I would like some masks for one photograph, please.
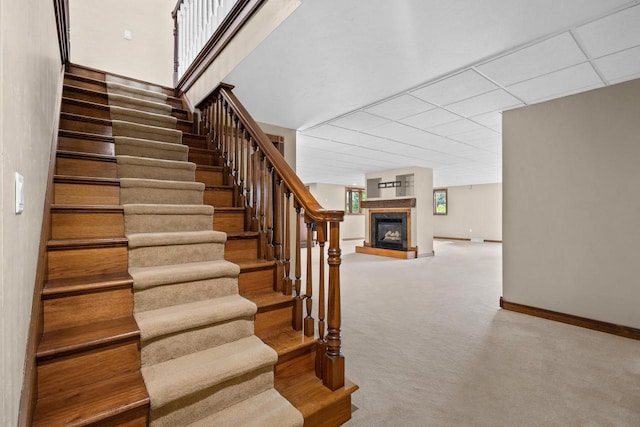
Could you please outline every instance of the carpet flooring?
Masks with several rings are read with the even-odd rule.
[[[358,407],[347,427],[378,426],[640,426],[640,342],[500,309],[498,303],[501,292],[501,244],[434,241],[436,256],[414,260],[398,260],[354,253],[353,248],[357,242],[343,242],[342,285],[342,334],[347,376],[361,387],[353,396],[353,404]]]

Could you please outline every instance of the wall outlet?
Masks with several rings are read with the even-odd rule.
[[[130,30],[124,30],[124,39],[129,40],[133,39],[132,38],[132,34]]]
[[[472,229],[469,229],[469,233],[472,233],[473,232]]]
[[[21,214],[24,210],[24,177],[20,173],[16,172],[15,175],[15,214]]]

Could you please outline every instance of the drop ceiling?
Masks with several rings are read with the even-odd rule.
[[[375,0],[307,0],[224,80],[236,85],[235,92],[257,120],[297,130],[297,170],[303,181],[362,186],[366,172],[413,166],[434,168],[434,185],[445,186],[502,182],[501,115],[503,111],[640,77],[640,2],[615,0],[461,0],[448,2],[428,0],[405,0],[394,2]]]

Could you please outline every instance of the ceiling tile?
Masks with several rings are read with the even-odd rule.
[[[553,97],[564,96],[578,91],[584,89],[597,87],[603,85],[602,81],[589,63],[584,63],[575,66],[510,86],[506,89],[508,90],[528,103],[532,103]]]
[[[431,127],[450,122],[461,119],[459,116],[443,109],[439,108],[399,120],[398,122],[422,129],[427,129]]]
[[[492,111],[500,111],[522,104],[519,100],[507,92],[501,89],[500,89],[446,106],[447,108],[453,112],[465,117],[473,116]]]
[[[340,140],[346,136],[355,132],[353,131],[342,128],[326,124],[302,131],[301,130],[301,134],[315,137],[320,138],[334,140]]]
[[[506,86],[586,61],[587,59],[570,34],[566,32],[523,49],[519,50],[478,66],[477,69],[501,85]]]
[[[408,94],[403,95],[376,105],[365,110],[366,112],[389,119],[395,120],[416,114],[436,108],[437,107]]]
[[[327,151],[341,153],[345,153],[350,151],[354,147],[353,145],[316,138],[309,137],[309,136],[300,135],[297,139],[296,144],[297,147],[306,148],[312,148]]]
[[[486,113],[479,115],[470,117],[469,119],[475,122],[483,125],[489,128],[498,132],[502,132],[502,114],[499,112],[489,112],[491,113]]]
[[[426,136],[424,131],[396,122],[390,122],[381,126],[367,130],[367,133],[385,138],[408,143],[411,143]]]
[[[442,136],[448,136],[480,129],[484,127],[467,119],[461,119],[456,121],[432,127],[426,130],[429,132]]]
[[[360,111],[334,120],[330,124],[344,128],[360,131],[384,124],[390,120]]]
[[[453,136],[452,139],[462,142],[467,143],[471,143],[475,141],[491,139],[495,141],[501,141],[502,135],[494,131],[486,128],[481,129],[477,130]]]
[[[583,45],[589,54],[595,58],[618,51],[640,45],[640,5],[636,5],[588,24],[577,28],[576,31]]]
[[[619,81],[624,78],[633,76],[640,73],[640,46],[599,58],[594,61],[599,70],[608,81]]]
[[[473,70],[468,70],[411,92],[411,94],[426,101],[441,105],[446,105],[464,99],[490,91],[495,90],[497,86]]]

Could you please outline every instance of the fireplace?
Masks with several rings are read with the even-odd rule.
[[[396,212],[371,212],[370,223],[371,237],[370,242],[372,247],[385,249],[389,249],[403,251],[407,251],[408,247],[408,233],[410,229],[408,226],[408,214],[406,211]]]

